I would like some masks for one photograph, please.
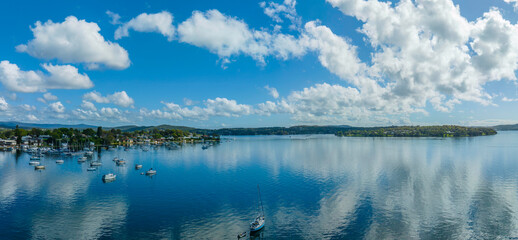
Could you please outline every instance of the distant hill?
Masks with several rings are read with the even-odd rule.
[[[498,131],[507,131],[518,130],[518,124],[513,124],[515,125],[498,125],[493,127],[493,129],[497,130]]]
[[[194,132],[197,130],[204,131],[204,129],[199,129],[183,126],[162,125],[154,126],[144,126],[130,125],[126,125],[128,126],[124,126],[114,127],[114,129],[119,129],[124,132],[128,132],[146,130],[146,131],[154,129],[166,130],[169,129],[176,129],[184,131]]]
[[[340,125],[336,126],[303,126],[281,127],[272,127],[250,128],[226,128],[211,130],[197,129],[193,132],[204,134],[232,135],[285,135],[308,134],[335,134],[336,132],[348,129],[352,129],[353,127],[345,125]]]
[[[84,129],[89,128],[97,128],[97,126],[82,124],[71,125],[59,124],[46,124],[30,123],[26,123],[11,121],[9,122],[0,122],[0,128],[14,129],[17,125],[21,128],[25,129],[40,128],[45,129],[66,128]]]

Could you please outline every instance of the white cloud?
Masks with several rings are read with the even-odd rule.
[[[279,96],[279,94],[276,88],[271,87],[268,85],[267,84],[264,88],[269,91],[269,93],[273,98],[277,99]]]
[[[141,116],[171,119],[181,119],[185,118],[190,119],[206,120],[212,117],[218,116],[221,117],[238,117],[253,114],[253,107],[245,104],[239,104],[234,100],[230,100],[226,98],[218,98],[214,99],[209,99],[204,102],[204,107],[195,106],[191,108],[182,107],[176,103],[161,102],[166,106],[164,110],[153,110],[141,109],[140,112]]]
[[[86,93],[83,97],[83,99],[96,102],[99,103],[112,103],[119,106],[124,107],[132,107],[134,103],[134,100],[130,97],[129,97],[125,91],[116,92],[110,95],[105,96],[107,97],[102,96],[99,92],[93,91],[92,92]]]
[[[16,49],[20,52],[25,52],[34,57],[47,60],[56,59],[66,63],[84,63],[89,69],[96,69],[102,66],[113,69],[124,69],[130,66],[130,62],[127,51],[118,44],[106,41],[103,36],[99,34],[100,28],[96,23],[83,20],[78,20],[75,16],[70,16],[60,23],[55,23],[50,20],[42,24],[39,20],[32,29],[34,38],[26,44],[17,45]]]
[[[107,98],[109,97],[103,97],[100,93],[96,91],[92,91],[92,92],[87,93],[83,95],[83,99],[84,99],[97,102],[98,103],[108,103],[111,101]]]
[[[455,105],[465,101],[473,101],[486,105],[491,104],[492,98],[484,89],[485,82],[505,79],[516,80],[514,72],[518,69],[518,40],[516,26],[503,18],[498,10],[492,9],[474,22],[469,22],[460,15],[460,10],[451,0],[427,1],[403,1],[395,4],[373,0],[327,0],[334,6],[340,9],[344,14],[355,17],[363,24],[359,31],[366,36],[365,41],[371,44],[374,50],[370,64],[362,62],[357,56],[356,46],[352,45],[350,41],[333,33],[330,29],[315,22],[307,22],[298,41],[299,45],[317,53],[321,64],[330,71],[349,83],[351,88],[358,91],[360,98],[349,114],[365,117],[369,111],[374,118],[378,113],[401,114],[405,115],[414,112],[424,112],[426,105],[431,105],[438,111],[451,111]],[[314,118],[319,116],[318,112],[314,114]],[[310,112],[311,108],[304,108]]]
[[[122,113],[119,109],[115,108],[103,108],[100,110],[100,114],[102,118],[107,119],[115,119],[121,122],[127,122],[128,120]]]
[[[120,91],[122,92],[116,92],[113,94],[108,96],[108,97],[113,104],[124,107],[128,107],[133,106],[134,102],[134,100],[130,97],[129,97],[125,91]]]
[[[356,75],[360,74],[365,67],[365,65],[358,59],[355,46],[350,45],[345,39],[334,34],[329,28],[320,25],[316,22],[308,22],[305,26],[306,33],[305,44],[309,48],[318,52],[320,63],[330,71],[344,79],[348,80],[352,80],[356,79]]]
[[[268,48],[257,43],[256,38],[260,38],[261,33],[257,32],[257,35],[248,28],[247,24],[242,21],[235,18],[224,15],[217,10],[210,10],[204,13],[197,11],[193,12],[192,16],[178,26],[179,40],[196,46],[206,48],[223,58],[242,53],[252,56],[255,60],[264,61],[263,56],[267,54]]]
[[[191,106],[196,104],[197,103],[192,100],[188,98],[184,98],[183,100],[185,105],[187,106]]]
[[[151,14],[143,13],[132,19],[115,30],[115,39],[120,39],[129,36],[129,30],[131,29],[135,31],[142,32],[155,32],[159,33],[168,38],[168,41],[172,41],[174,37],[175,32],[175,28],[173,24],[173,18],[172,14],[166,11],[163,11],[159,13]]]
[[[261,2],[260,5],[263,9],[265,14],[273,19],[275,22],[282,23],[284,18],[288,19],[291,23],[290,28],[294,29],[298,28],[301,24],[302,20],[298,15],[295,8],[296,4],[296,0],[283,0],[285,1],[281,4],[273,2],[265,3],[267,2]]]
[[[36,110],[36,107],[31,105],[25,104],[19,106],[21,107],[21,108],[26,111],[32,111]]]
[[[514,6],[515,11],[518,10],[518,0],[504,0],[504,2],[511,4]]]
[[[48,89],[84,89],[93,87],[93,84],[87,75],[78,73],[77,68],[69,65],[61,65],[43,64],[42,67],[50,74],[45,74],[39,71],[23,71],[15,64],[13,64],[5,60],[0,62],[0,81],[4,86],[6,88],[11,91],[22,92],[31,92],[44,91]]]
[[[113,25],[116,25],[121,24],[120,19],[121,18],[119,14],[112,12],[108,10],[107,12],[106,10],[106,13],[111,19],[110,23]]]
[[[84,109],[92,111],[97,111],[97,109],[93,103],[88,101],[83,100],[81,106]]]
[[[505,102],[518,102],[518,98],[511,98],[503,97],[501,100]]]
[[[27,120],[32,122],[39,121],[39,120],[35,115],[31,114],[27,115]]]
[[[44,94],[43,93],[43,98],[47,101],[54,101],[58,100],[58,97],[49,92]]]
[[[72,115],[75,119],[82,120],[94,121],[103,122],[128,122],[128,118],[126,116],[129,112],[124,112],[116,108],[104,107],[98,111],[95,109],[79,109],[72,110]],[[83,106],[84,104],[81,106],[84,108],[88,108],[91,106]]]
[[[220,57],[223,65],[231,61],[228,58],[242,54],[248,55],[261,64],[265,64],[265,57],[272,56],[285,60],[291,57],[298,57],[303,56],[306,52],[306,48],[301,41],[290,35],[280,33],[276,30],[272,31],[268,31],[264,29],[258,30],[250,29],[247,24],[243,21],[234,17],[224,15],[217,10],[210,10],[206,12],[195,11],[190,18],[180,24],[178,28],[179,41],[191,44],[199,47],[206,48]]]
[[[49,108],[54,112],[59,113],[63,113],[65,112],[65,108],[62,103],[58,101],[59,102],[54,102],[49,104]]]
[[[0,97],[0,111],[5,111],[9,109],[9,106],[4,97]]]

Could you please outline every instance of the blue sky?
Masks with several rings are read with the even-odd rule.
[[[302,124],[347,124],[357,126],[369,126],[413,124],[442,124],[487,125],[518,122],[518,90],[515,73],[518,67],[518,18],[515,0],[478,1],[422,0],[397,2],[353,0],[303,1],[229,1],[149,1],[140,3],[116,1],[92,1],[83,3],[70,1],[7,3],[0,10],[0,19],[3,36],[0,41],[0,120],[49,123],[82,123],[111,126],[132,124],[143,125],[170,124],[212,128],[231,127],[286,126]]]

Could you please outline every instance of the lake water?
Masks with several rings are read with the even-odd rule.
[[[61,166],[55,163],[56,157],[45,157],[42,161],[47,170],[35,171],[27,154],[0,153],[0,238],[11,239],[157,239],[161,238],[184,239],[236,239],[237,234],[246,230],[258,211],[257,183],[260,185],[266,220],[265,228],[254,239],[420,239],[518,238],[518,132],[501,132],[494,136],[467,138],[342,138],[327,135],[236,137],[204,150],[198,145],[184,145],[180,150],[155,149],[145,152],[139,149],[129,150],[105,150],[95,154],[94,159],[100,159],[103,164],[96,172],[87,172],[88,163],[79,164],[76,157],[59,157],[66,161]],[[110,172],[117,174],[116,182],[102,183],[101,176]],[[117,155],[129,163],[124,167],[117,167],[112,160]],[[151,167],[157,169],[157,175],[150,177],[140,174]],[[136,163],[145,165],[141,171],[133,169]]]

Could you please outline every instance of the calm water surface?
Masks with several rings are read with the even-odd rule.
[[[322,135],[307,136],[241,137],[204,150],[198,145],[186,145],[179,150],[155,149],[145,152],[139,149],[103,151],[95,155],[104,164],[95,172],[87,172],[88,163],[79,164],[76,157],[65,157],[62,165],[55,164],[56,157],[46,157],[41,161],[48,169],[36,172],[29,164],[28,154],[0,153],[0,239],[138,239],[142,238],[203,239],[235,239],[237,234],[248,229],[248,225],[257,212],[258,199],[256,185],[260,183],[266,218],[265,228],[255,239],[456,239],[483,238],[488,239],[518,237],[518,132],[501,132],[495,136],[451,139],[431,138],[340,138]],[[110,172],[117,174],[117,181],[103,184],[101,176]],[[112,160],[117,155],[129,163],[124,167],[117,167]],[[140,173],[151,167],[157,169],[158,174],[150,178]],[[133,169],[136,163],[145,165],[141,171]]]

